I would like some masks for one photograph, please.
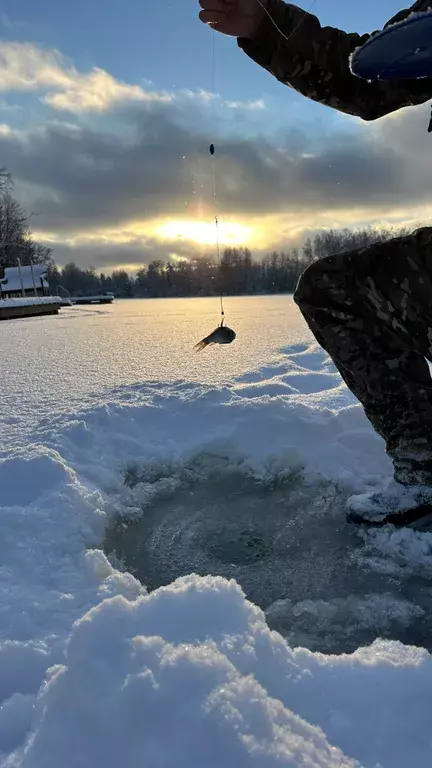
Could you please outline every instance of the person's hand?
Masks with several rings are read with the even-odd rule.
[[[261,0],[262,5],[256,0],[198,0],[202,9],[199,15],[201,21],[209,25],[216,30],[224,34],[240,38],[252,38],[256,35],[265,14],[265,12],[262,6],[266,6],[267,0]]]

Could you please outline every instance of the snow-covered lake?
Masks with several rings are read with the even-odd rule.
[[[300,315],[290,297],[232,298],[226,301],[227,324],[234,325],[239,341],[229,349],[229,353],[196,355],[193,351],[193,345],[219,324],[219,299],[121,300],[111,305],[92,305],[62,309],[58,317],[30,318],[12,323],[0,323],[1,372],[8,387],[2,387],[0,395],[0,419],[9,419],[9,425],[20,422],[24,427],[44,415],[51,415],[53,410],[68,409],[72,403],[95,402],[113,388],[145,381],[172,382],[180,379],[208,384],[222,384],[245,372],[264,366],[289,339],[293,343],[305,341],[305,329]]]
[[[429,768],[432,761],[431,710],[432,586],[432,533],[391,530],[368,533],[351,530],[344,521],[344,500],[349,492],[375,485],[391,470],[382,446],[325,353],[316,345],[290,297],[227,299],[227,322],[238,332],[235,344],[194,354],[191,347],[218,323],[218,300],[117,301],[113,306],[64,308],[59,316],[0,323],[0,766],[26,768],[130,767],[239,768],[243,766]]]

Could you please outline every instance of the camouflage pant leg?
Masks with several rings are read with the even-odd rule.
[[[378,433],[385,439],[388,453],[394,462],[396,479],[402,482],[432,484],[432,381],[426,359],[432,360],[432,228],[425,228],[405,237],[323,259],[311,265],[301,277],[294,297],[317,340],[332,358],[349,388],[361,402],[368,418]]]

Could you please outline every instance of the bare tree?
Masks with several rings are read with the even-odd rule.
[[[13,196],[13,184],[11,176],[4,168],[0,168],[0,269],[2,273],[6,266],[15,266],[19,258],[24,265],[32,262],[49,264],[51,260],[50,256],[51,252],[49,248],[35,242],[31,233],[30,224],[31,219],[34,214],[26,212],[24,208]]]

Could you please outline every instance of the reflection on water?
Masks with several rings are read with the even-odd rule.
[[[332,484],[306,485],[298,475],[277,484],[261,484],[237,471],[213,475],[205,481],[183,482],[171,493],[164,493],[145,509],[141,518],[134,521],[117,520],[108,532],[105,543],[105,551],[116,558],[151,590],[189,573],[220,575],[236,579],[250,599],[266,611],[269,625],[286,636],[290,643],[325,652],[348,652],[379,637],[395,639],[432,648],[432,569],[430,564],[420,569],[398,566],[383,568],[379,559],[367,556],[367,548],[359,532],[346,524],[344,514],[344,498]]]

